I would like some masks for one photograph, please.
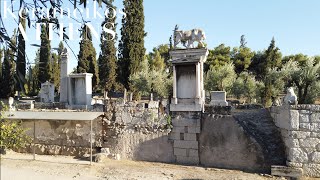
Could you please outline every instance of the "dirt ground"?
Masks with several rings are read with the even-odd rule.
[[[1,157],[1,180],[14,180],[18,179],[29,180],[105,180],[119,180],[126,179],[130,180],[143,179],[147,180],[156,179],[194,179],[239,180],[254,180],[277,179],[285,179],[283,178],[272,177],[268,175],[251,174],[239,171],[218,169],[176,165],[159,163],[141,162],[122,160],[118,161],[109,159],[102,163],[94,163],[90,166],[88,161],[79,160],[69,156],[36,156],[36,161],[32,160],[33,156],[29,154],[21,154],[13,152],[9,152]]]

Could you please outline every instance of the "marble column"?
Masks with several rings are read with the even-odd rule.
[[[173,65],[173,104],[177,104],[177,89],[176,85],[177,87],[177,83],[176,80],[177,82],[176,75],[176,67],[177,66]]]
[[[202,93],[201,90],[201,81],[200,79],[201,75],[200,64],[199,61],[196,65],[196,98],[198,101],[201,97],[200,93],[201,94]]]

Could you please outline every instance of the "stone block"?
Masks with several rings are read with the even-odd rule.
[[[172,132],[181,133],[186,133],[186,130],[189,130],[184,127],[173,127]]]
[[[311,132],[311,133],[310,137],[315,138],[320,138],[320,133],[318,132]]]
[[[279,109],[279,114],[277,114],[277,118],[275,120],[275,125],[280,128],[288,130],[293,130],[290,127],[290,117],[289,110],[285,109],[281,109],[280,111]]]
[[[53,145],[49,145],[46,147],[46,151],[48,155],[60,155],[62,149],[61,146]]]
[[[317,144],[318,145],[320,143],[320,139],[316,138],[307,138],[305,139],[300,139],[299,142],[301,147],[306,148],[315,148]]]
[[[177,163],[188,165],[198,165],[199,163],[199,157],[192,157],[180,156],[176,156]]]
[[[179,132],[171,132],[169,136],[169,139],[172,140],[181,140],[181,133]]]
[[[196,141],[187,141],[179,140],[175,140],[174,143],[174,148],[190,149],[198,149],[198,142]]]
[[[289,167],[281,166],[271,166],[271,175],[276,176],[288,177],[297,178],[301,177],[303,174],[303,170],[300,168]]]
[[[191,141],[197,141],[197,134],[195,133],[184,133],[184,140]]]
[[[287,148],[298,148],[299,146],[299,140],[298,139],[288,138],[284,138],[284,142]]]
[[[309,164],[304,164],[303,167],[304,174],[305,176],[316,177],[320,177],[320,164],[316,164],[308,163]]]
[[[300,123],[300,126],[301,130],[308,131],[316,132],[320,132],[319,127],[319,123]]]
[[[199,157],[199,151],[194,149],[188,149],[187,152],[187,156],[190,157]]]
[[[300,163],[307,163],[308,161],[308,157],[307,153],[302,150],[303,149],[297,148],[290,148],[289,151],[288,160],[289,162]]]
[[[290,110],[290,129],[293,130],[299,130],[299,111],[297,110]]]
[[[94,162],[101,163],[107,160],[105,159],[108,159],[108,154],[103,153],[99,153],[95,155],[94,158]]]
[[[210,105],[213,106],[228,106],[228,104],[226,100],[226,92],[224,91],[212,91],[211,94],[211,100]]]
[[[132,117],[130,113],[128,112],[123,112],[121,115],[122,122],[127,123],[125,124],[130,123],[132,122]]]
[[[174,155],[179,156],[187,156],[187,149],[175,148],[174,149]]]
[[[320,113],[314,113],[310,115],[310,121],[313,122],[319,123],[320,121]]]
[[[297,131],[289,131],[288,134],[288,136],[296,139],[305,139],[311,136],[311,132]]]
[[[312,152],[311,159],[312,164],[313,163],[320,164],[320,152],[314,152],[313,154]]]
[[[188,127],[188,133],[200,133],[201,132],[200,127]]]
[[[109,155],[110,153],[110,149],[108,148],[101,148],[101,153],[103,153]]]
[[[303,164],[302,163],[298,163],[290,162],[286,161],[286,165],[290,167],[302,168]]]
[[[187,119],[185,118],[177,119],[176,118],[172,120],[172,125],[177,127],[192,126],[200,126],[200,119]]]
[[[310,122],[309,119],[309,115],[310,117],[309,113],[301,113],[300,111],[299,119],[300,123],[309,123]]]
[[[319,143],[316,147],[316,151],[320,152],[320,145]]]

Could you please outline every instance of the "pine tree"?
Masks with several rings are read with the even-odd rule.
[[[51,58],[51,47],[49,37],[49,31],[48,24],[44,25],[42,25],[41,30],[41,43],[40,52],[39,71],[38,78],[40,82],[41,83],[43,83],[47,81],[53,81],[53,76]],[[41,84],[40,85],[39,83],[39,88],[41,85]]]
[[[8,47],[5,51],[2,69],[2,75],[1,90],[2,88],[1,96],[2,98],[6,98],[14,96],[15,81],[14,78],[14,65],[16,49],[14,48],[16,45],[16,34],[14,31],[14,34],[10,41],[13,46],[12,47]]]
[[[26,46],[25,45],[25,41],[23,36],[21,32],[19,32],[18,39],[18,50],[17,48],[18,54],[16,64],[16,77],[17,81],[16,88],[17,91],[24,91],[24,85],[26,81],[25,79],[26,73],[26,58],[25,54],[26,54],[25,50]],[[24,17],[26,15],[22,14],[23,17],[19,17],[20,18],[20,22],[23,27],[24,30],[26,30],[26,20]]]
[[[82,29],[81,36],[82,39],[79,44],[80,44],[80,49],[78,57],[78,61],[77,72],[80,73],[92,73],[93,75],[92,84],[94,88],[95,89],[96,89],[98,84],[99,84],[99,79],[97,62],[96,57],[96,52],[92,42],[92,37],[91,32],[88,26],[84,25]]]
[[[99,73],[100,85],[105,91],[109,91],[118,89],[117,78],[117,60],[115,42],[117,39],[117,37],[112,37],[112,35],[107,33],[104,31],[102,31],[101,38],[101,45],[100,43],[101,52],[99,56],[98,64],[99,66]],[[107,28],[116,32],[116,26],[115,21],[116,19],[114,15],[112,10],[110,10],[108,14],[108,17],[106,17],[104,23],[103,21],[103,25]],[[115,7],[111,4],[106,8],[114,8],[115,10]],[[109,2],[111,3],[114,1],[112,0]],[[110,17],[114,17],[115,18],[110,18]]]
[[[144,59],[145,54],[144,39],[146,35],[144,28],[144,15],[143,0],[124,0],[124,10],[127,15],[123,17],[122,22],[121,35],[121,39],[119,43],[119,81],[123,84],[125,88],[130,88],[129,78],[131,74],[132,75],[137,72],[139,72],[140,64]],[[134,91],[133,87],[131,87],[131,91]]]
[[[238,48],[234,48],[231,56],[233,63],[234,61],[235,66],[235,70],[237,74],[239,74],[244,71],[246,71],[249,67],[251,63],[251,59],[253,58],[254,54],[251,50],[250,48],[246,47],[247,41],[246,43],[245,37],[243,34],[241,37],[240,43],[240,47]]]

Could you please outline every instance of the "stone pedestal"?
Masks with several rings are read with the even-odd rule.
[[[205,101],[204,81],[203,74],[203,63],[207,60],[208,50],[204,48],[199,49],[184,49],[171,51],[170,54],[172,58],[173,70],[173,97],[170,106],[170,111],[172,111],[172,121],[173,129],[170,134],[170,138],[174,143],[174,153],[177,163],[191,165],[199,165],[199,149],[198,140],[201,128],[201,113],[202,113]]]
[[[226,92],[224,91],[211,91],[211,100],[210,105],[213,106],[228,106],[228,102],[226,100]]]
[[[173,128],[170,134],[170,138],[174,143],[174,154],[176,158],[176,162],[180,164],[191,165],[199,165],[199,148],[198,141],[200,133],[201,119],[201,112],[173,112],[172,117],[172,122]]]

